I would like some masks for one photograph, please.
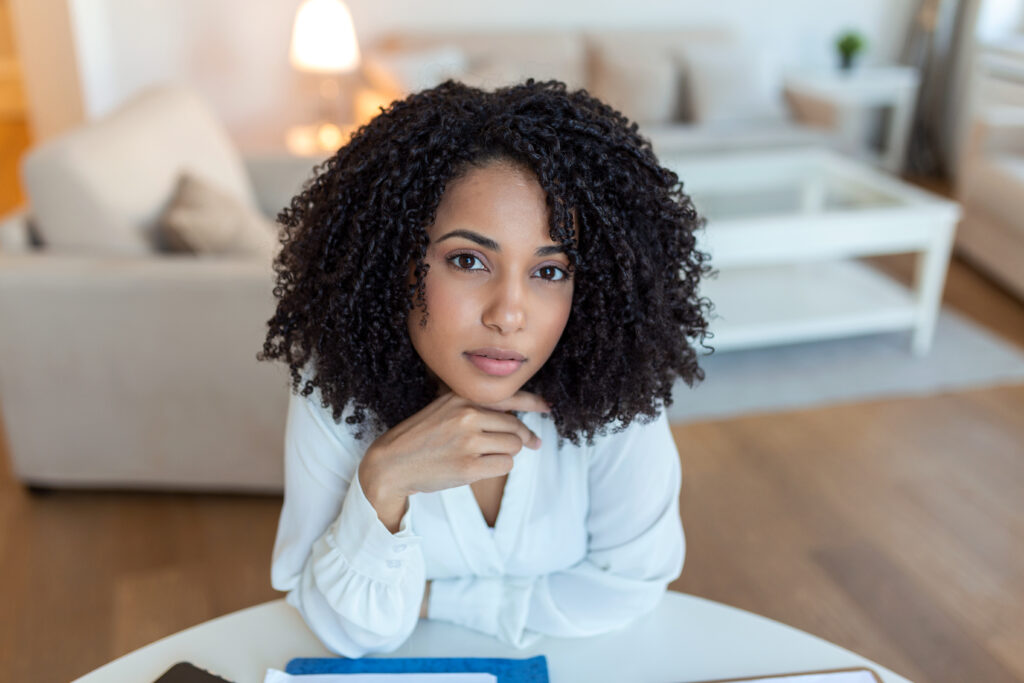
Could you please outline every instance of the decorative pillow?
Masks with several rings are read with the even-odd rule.
[[[158,220],[157,227],[158,235],[168,250],[192,252],[198,254],[257,254],[270,259],[277,249],[277,228],[275,224],[254,210],[240,202],[224,190],[189,172],[182,172],[179,177],[173,198]]]
[[[592,94],[610,105],[638,123],[668,123],[675,120],[679,101],[678,66],[670,53],[656,49],[648,50],[635,50],[634,46],[619,48],[605,46],[592,55],[593,78]]]
[[[700,123],[721,123],[743,121],[754,119],[782,119],[786,117],[786,109],[783,100],[781,83],[768,56],[752,50],[734,46],[694,46],[685,50],[686,79],[691,120]]]
[[[408,50],[369,52],[363,58],[363,72],[370,84],[376,88],[396,94],[407,94],[437,85],[449,78],[459,79],[468,66],[467,60],[461,49],[453,45],[441,45],[437,47],[415,50]]]
[[[150,86],[106,116],[53,137],[26,153],[21,168],[29,205],[47,249],[72,252],[135,255],[152,254],[156,248],[155,222],[169,199],[182,168],[202,169],[205,177],[256,211],[257,199],[241,154],[212,108],[192,87],[177,82]]]

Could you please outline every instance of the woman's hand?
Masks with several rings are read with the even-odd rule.
[[[513,457],[525,446],[535,449],[540,447],[540,439],[517,418],[505,411],[550,411],[550,406],[538,395],[523,390],[495,404],[478,404],[451,392],[440,396],[423,409],[387,431],[370,446],[360,466],[361,481],[379,498],[402,501],[413,493],[438,491],[508,474],[513,466]]]

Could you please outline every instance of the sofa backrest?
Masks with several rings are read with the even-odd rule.
[[[171,199],[181,172],[187,170],[205,179],[252,208],[257,208],[257,201],[241,157],[221,122],[197,93],[184,84],[172,83],[146,89],[104,118],[86,124],[50,140],[29,151],[20,167],[34,225],[47,249],[142,255],[153,252],[160,246],[156,234],[156,220]]]
[[[582,34],[563,31],[509,31],[480,32],[394,33],[383,36],[367,50],[371,71],[378,56],[386,63],[388,55],[404,54],[416,59],[423,68],[430,69],[432,60],[455,53],[462,56],[457,80],[479,87],[491,88],[532,77],[538,80],[559,79],[571,88],[585,87],[587,80],[587,63],[586,46]],[[413,75],[396,74],[396,85],[404,86],[391,95],[404,95],[415,85],[425,85]]]
[[[370,85],[380,91],[384,100],[402,97],[415,90],[432,86],[449,77],[487,89],[533,77],[538,80],[553,78],[564,81],[570,89],[583,88],[638,122],[660,124],[687,120],[692,108],[688,100],[687,75],[687,49],[697,46],[738,44],[738,39],[728,27],[694,27],[663,29],[643,29],[556,31],[519,29],[492,31],[421,33],[400,32],[386,35],[365,48],[363,73]]]

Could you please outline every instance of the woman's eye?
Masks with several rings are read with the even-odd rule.
[[[466,253],[460,253],[449,257],[448,261],[455,263],[456,267],[462,270],[480,270],[475,268],[471,268],[460,264],[471,263],[480,260],[475,255]]]
[[[566,280],[568,276],[565,270],[561,268],[554,266],[545,266],[540,269],[542,271],[550,271],[560,274],[560,277],[556,278],[553,274],[550,278],[544,278],[550,281],[555,282]]]
[[[458,270],[467,271],[473,271],[486,270],[483,268],[474,268],[470,265],[480,260],[476,255],[469,253],[457,253],[447,258],[447,261],[451,264]],[[550,282],[560,282],[568,279],[568,273],[560,267],[548,265],[540,267],[537,272],[543,273],[547,271],[552,271],[549,276],[542,275],[541,279]],[[557,272],[558,276],[554,276]]]

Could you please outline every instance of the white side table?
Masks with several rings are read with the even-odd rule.
[[[919,85],[918,69],[906,66],[892,65],[856,67],[848,72],[837,71],[793,73],[784,78],[785,89],[790,93],[799,117],[810,122],[837,127],[845,152],[871,159],[890,172],[899,173],[903,167]],[[879,107],[891,107],[892,113],[882,152],[876,159],[866,147],[867,129],[870,111]]]
[[[547,657],[550,683],[585,681],[596,683],[689,681],[855,667],[871,667],[885,683],[910,683],[907,679],[868,659],[812,635],[750,612],[687,594],[669,591],[656,610],[621,630],[589,638],[544,638],[532,647],[518,650],[486,635],[444,622],[421,620],[407,642],[394,652],[375,657],[492,657],[527,658],[542,654]],[[178,661],[186,660],[237,683],[261,683],[268,668],[283,670],[292,657],[335,657],[313,635],[294,608],[279,599],[213,619],[134,651],[78,679],[75,683],[110,683],[126,681],[152,681]]]

